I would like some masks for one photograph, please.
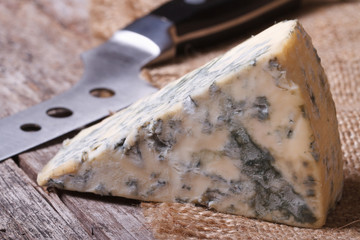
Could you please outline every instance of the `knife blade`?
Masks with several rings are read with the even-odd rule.
[[[246,0],[242,1],[234,0],[173,0],[163,5],[146,16],[137,20],[123,29],[116,32],[108,41],[97,47],[82,54],[82,58],[85,67],[83,75],[79,82],[66,92],[60,95],[8,117],[0,119],[0,162],[13,156],[108,116],[109,112],[113,112],[123,109],[138,99],[149,94],[154,93],[157,89],[141,79],[139,75],[141,68],[150,63],[165,60],[172,57],[187,44],[198,45],[209,44],[235,34],[239,35],[283,13],[297,8],[301,0]]]

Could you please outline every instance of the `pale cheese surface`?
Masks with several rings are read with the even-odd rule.
[[[335,109],[325,74],[309,37],[297,21],[286,21],[277,24],[234,48],[218,58],[165,87],[156,93],[139,101],[99,123],[82,131],[74,138],[64,143],[63,147],[38,175],[38,184],[73,190],[151,201],[197,203],[219,211],[304,227],[321,227],[325,222],[327,213],[341,197],[343,179],[341,154]]]

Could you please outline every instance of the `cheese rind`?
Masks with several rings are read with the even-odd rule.
[[[277,24],[175,82],[171,83],[156,93],[139,101],[99,123],[81,132],[73,139],[65,142],[62,149],[44,168],[38,176],[39,185],[54,186],[67,189],[151,201],[198,203],[222,212],[247,216],[302,227],[321,227],[325,222],[327,213],[341,197],[343,179],[341,154],[335,109],[325,74],[309,37],[297,21],[285,21]]]

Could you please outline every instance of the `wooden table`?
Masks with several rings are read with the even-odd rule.
[[[1,0],[0,8],[0,118],[17,112],[52,97],[70,88],[80,77],[82,73],[82,65],[79,54],[98,43],[91,38],[88,28],[88,0],[66,0],[58,1],[36,0]],[[0,239],[87,239],[91,238],[100,239],[153,239],[151,231],[146,228],[144,217],[139,206],[139,202],[126,200],[122,198],[100,197],[90,194],[75,193],[58,191],[48,192],[37,185],[36,180],[37,174],[43,166],[58,150],[62,138],[0,163]]]

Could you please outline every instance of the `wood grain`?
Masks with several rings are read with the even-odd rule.
[[[66,205],[73,211],[77,213],[81,218],[81,222],[85,225],[87,229],[91,229],[91,233],[98,239],[104,239],[105,237],[111,239],[117,239],[120,234],[121,239],[153,239],[152,232],[148,229],[144,223],[144,217],[139,206],[139,202],[132,200],[128,200],[123,198],[99,196],[93,194],[77,193],[70,193],[61,194],[61,198]]]
[[[68,30],[59,24],[55,19],[51,19],[36,7],[35,3],[29,0],[20,0],[16,1],[6,0],[1,2],[0,7],[0,23],[2,27],[0,29],[0,63],[1,99],[2,110],[0,113],[0,117],[12,114],[50,98],[70,88],[80,77],[82,73],[82,64],[80,58],[80,53],[92,45],[91,41]]]
[[[81,223],[65,208],[58,206],[57,210],[48,202],[42,197],[44,196],[37,191],[41,190],[34,187],[28,177],[16,165],[13,161],[9,160],[0,164],[0,239],[38,239],[42,238],[63,239],[64,237],[72,239],[82,239],[90,237],[84,230]]]
[[[80,53],[99,43],[91,37],[88,30],[86,10],[89,0],[77,0],[73,1],[65,0],[57,1],[35,0],[2,0],[0,4],[0,68],[0,117],[4,117],[46,100],[67,90],[82,76],[82,63],[80,59]],[[90,194],[73,193],[62,191],[46,192],[37,186],[36,181],[37,174],[44,165],[58,150],[62,139],[57,139],[19,156],[15,159],[21,169],[11,159],[0,164],[0,239],[36,239],[40,238],[63,239],[153,239],[152,233],[147,227],[138,202],[114,197],[103,197]]]
[[[118,197],[108,197],[85,193],[77,193],[73,192],[56,190],[56,193],[46,194],[46,199],[55,206],[63,204],[71,211],[82,224],[88,233],[97,239],[117,239],[117,235],[121,235],[121,239],[153,239],[152,231],[148,228],[144,217],[138,202],[136,201]],[[55,142],[53,146],[48,146],[23,154],[19,157],[20,163],[29,176],[32,176],[34,181],[38,171],[42,166],[41,162],[36,159],[44,159],[55,154],[60,145]]]

